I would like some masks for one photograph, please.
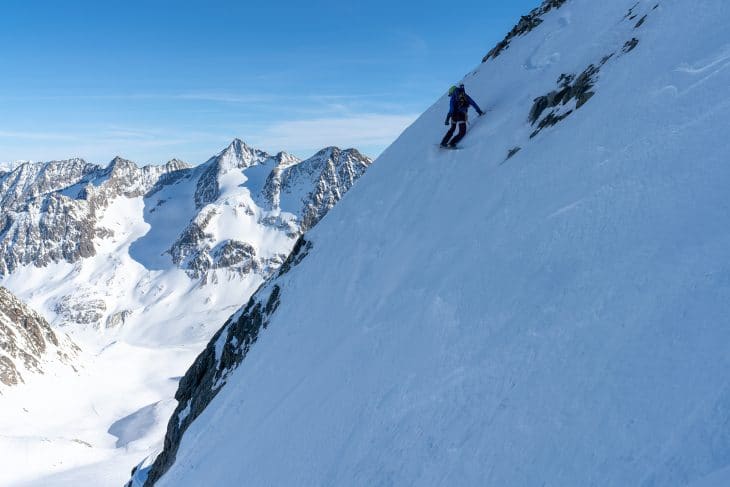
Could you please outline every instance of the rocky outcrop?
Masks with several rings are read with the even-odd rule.
[[[343,196],[371,164],[371,160],[353,149],[326,148],[304,161],[283,151],[273,156],[237,140],[202,165],[193,168],[177,159],[161,166],[141,166],[118,156],[105,167],[88,164],[80,159],[42,163],[23,163],[0,175],[0,200],[5,202],[0,208],[0,277],[29,266],[44,267],[53,263],[66,262],[75,264],[74,270],[62,269],[75,275],[87,266],[85,260],[96,257],[89,265],[100,265],[99,248],[114,248],[129,255],[109,254],[105,270],[94,272],[94,283],[81,283],[47,297],[48,307],[55,312],[54,323],[99,328],[117,328],[132,318],[137,319],[149,305],[143,291],[148,281],[134,288],[144,305],[138,303],[116,308],[120,295],[107,284],[123,281],[128,257],[151,270],[178,268],[203,285],[253,276],[251,282],[261,282],[273,274],[283,263],[299,236],[318,222]],[[122,199],[137,199],[127,204]]]
[[[229,146],[216,156],[205,163],[207,168],[201,176],[198,182],[195,194],[195,202],[198,209],[217,200],[220,195],[220,188],[219,184],[221,176],[229,171],[236,169],[243,169],[263,162],[272,157],[264,152],[249,146],[239,139],[235,139]]]
[[[211,267],[210,259],[206,255],[210,248],[213,239],[213,235],[204,231],[210,222],[216,211],[212,208],[200,213],[190,223],[170,249],[170,253],[174,263],[182,268],[192,271],[191,276],[198,277]]]
[[[321,151],[311,159],[293,167],[284,179],[283,187],[284,191],[291,187],[296,186],[296,181],[306,178],[305,174],[317,174],[314,188],[304,199],[304,207],[301,215],[302,221],[301,229],[303,232],[313,227],[337,204],[344,194],[367,169],[372,161],[354,149],[341,150],[335,147],[331,147]]]
[[[31,264],[41,267],[53,262],[63,261],[72,262],[95,255],[94,237],[108,235],[108,230],[96,227],[94,208],[84,201],[73,200],[61,194],[52,193],[13,207],[0,208],[0,275],[8,274],[20,266]]]
[[[11,386],[24,382],[24,377],[28,374],[43,373],[50,367],[59,364],[73,368],[73,363],[80,350],[65,334],[58,334],[54,332],[44,318],[29,308],[5,288],[0,287],[0,385]]]
[[[559,89],[535,99],[531,110],[528,119],[532,125],[536,125],[536,129],[529,135],[532,139],[545,128],[556,124],[570,115],[582,106],[596,94],[592,90],[595,84],[597,75],[601,67],[612,56],[607,56],[599,66],[591,65],[578,76],[566,74],[562,74],[558,80]],[[574,100],[574,108],[567,108],[562,111],[554,108],[566,106]],[[543,113],[549,109],[555,109],[550,111],[543,117]]]
[[[113,231],[98,225],[98,214],[117,197],[130,198],[146,194],[172,174],[185,171],[189,166],[175,159],[164,166],[148,166],[141,168],[133,162],[117,157],[105,168],[87,163],[80,159],[42,163],[25,163],[0,176],[0,275],[7,275],[22,265],[34,265],[42,268],[50,263],[64,261],[72,263],[96,255],[94,239],[112,236]]]
[[[71,322],[81,324],[90,325],[99,323],[103,318],[107,309],[105,301],[91,297],[87,293],[81,292],[75,294],[64,296],[56,305],[54,311],[62,318],[64,322]]]
[[[322,150],[307,160],[294,164],[287,160],[278,170],[273,171],[267,180],[263,192],[271,207],[297,212],[301,219],[300,233],[311,228],[331,209],[365,172],[373,161],[355,149],[342,150],[336,147],[329,147]],[[282,207],[282,197],[290,196],[294,200]]]
[[[224,325],[214,336],[181,380],[175,398],[179,403],[169,422],[164,442],[164,448],[151,466],[142,471],[138,466],[132,472],[133,477],[144,478],[144,485],[150,487],[161,478],[174,462],[179,445],[184,433],[190,425],[206,408],[225,384],[227,378],[232,371],[239,367],[276,310],[282,297],[282,288],[276,281],[301,262],[311,249],[311,243],[303,238],[299,238],[287,260],[281,267],[277,275],[261,287],[242,309],[228,319]]]
[[[257,226],[283,233],[293,243],[295,239],[318,223],[341,199],[373,161],[355,149],[325,148],[303,162],[283,151],[272,157],[237,140],[202,167],[195,191],[195,203],[200,212],[189,224],[169,250],[173,262],[188,273],[191,278],[200,279],[205,283],[211,279],[211,271],[225,269],[239,275],[257,273],[268,278],[284,261],[287,255],[283,251],[267,257],[261,256],[253,242],[231,239],[218,241],[212,228],[221,206],[235,204],[241,213],[254,219]],[[269,171],[262,189],[250,188],[252,202],[234,201],[220,202],[220,179],[232,171],[244,171],[255,166]]]
[[[534,126],[535,130],[531,133],[530,138],[537,136],[543,129],[555,125],[583,106],[596,94],[594,89],[601,69],[610,61],[623,54],[629,53],[639,45],[639,38],[632,37],[619,48],[603,57],[599,62],[589,65],[584,71],[577,75],[573,74],[562,74],[557,81],[558,88],[544,95],[535,98],[527,120]],[[631,8],[625,17],[624,21],[632,22],[640,15],[634,11],[640,6],[638,4]],[[633,27],[632,31],[641,28],[647,20],[649,13],[645,13]],[[650,10],[652,11],[658,9],[658,3]]]
[[[543,21],[542,17],[551,10],[560,8],[567,0],[545,0],[540,7],[533,9],[528,15],[522,16],[520,20],[507,35],[506,37],[487,53],[481,61],[484,62],[497,57],[505,50],[509,48],[510,44],[514,38],[525,35],[541,24]]]

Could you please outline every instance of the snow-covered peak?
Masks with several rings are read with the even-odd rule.
[[[262,196],[272,208],[291,213],[301,217],[305,231],[317,223],[368,168],[373,161],[354,149],[342,150],[336,147],[328,147],[319,151],[311,157],[303,161],[287,160],[285,164],[278,164],[270,174],[262,190]]]
[[[283,169],[287,167],[301,162],[301,160],[295,156],[286,152],[281,152],[277,153],[274,157],[275,162],[276,160],[276,166],[281,169]]]
[[[130,170],[133,166],[134,167],[138,165],[131,161],[120,156],[115,156],[108,165],[108,169],[113,172],[118,171]]]
[[[165,164],[166,170],[170,172],[173,171],[192,168],[193,166],[182,160],[175,158],[173,158]]]
[[[265,152],[249,146],[240,139],[235,138],[215,159],[219,167],[219,172],[225,172],[234,168],[242,169],[262,162],[272,157]]]

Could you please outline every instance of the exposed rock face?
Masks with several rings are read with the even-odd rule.
[[[558,83],[561,89],[550,92],[546,95],[536,98],[528,118],[531,124],[538,126],[529,137],[535,137],[542,129],[556,124],[584,105],[595,93],[591,90],[595,84],[597,75],[601,66],[613,55],[604,58],[599,67],[591,65],[578,76],[564,74],[560,76]],[[562,111],[552,110],[541,119],[542,114],[548,109],[566,105],[575,99],[575,106]]]
[[[250,188],[254,202],[239,203],[240,212],[257,217],[258,224],[283,231],[292,240],[318,222],[342,197],[373,162],[354,149],[325,148],[304,162],[282,151],[274,156],[250,147],[237,138],[228,147],[195,170],[179,160],[172,160],[164,166],[140,166],[117,156],[105,169],[78,159],[42,163],[24,163],[9,172],[0,173],[0,275],[11,273],[20,266],[31,264],[40,267],[59,261],[73,262],[96,255],[95,239],[114,236],[113,230],[99,225],[98,216],[116,198],[150,197],[165,187],[193,174],[199,174],[193,197],[198,213],[183,230],[169,251],[174,263],[189,271],[190,277],[201,278],[209,269],[236,268],[240,273],[280,265],[286,256],[286,251],[273,258],[259,259],[255,247],[247,250],[249,264],[231,257],[231,248],[250,242],[220,242],[206,229],[218,211],[216,203],[221,197],[221,181],[230,174],[258,166],[270,168],[262,188]],[[261,203],[269,211],[265,214],[258,212],[255,203]]]
[[[314,188],[300,198],[303,206],[300,214],[302,222],[300,231],[303,232],[314,226],[342,197],[371,164],[371,160],[354,149],[341,150],[335,147],[329,147],[319,152],[309,159],[297,164],[287,164],[279,171],[272,173],[267,182],[264,192],[270,200],[271,205],[275,207],[281,205],[282,194],[291,195],[301,191],[301,186]]]
[[[220,176],[234,169],[243,169],[263,162],[270,158],[268,154],[262,151],[250,147],[239,139],[235,139],[228,147],[219,154],[205,163],[207,168],[199,180],[195,195],[196,208],[201,208],[208,204],[217,200],[220,195]]]
[[[211,269],[226,269],[242,275],[254,272],[268,276],[284,262],[287,254],[283,251],[267,256],[261,256],[253,242],[232,239],[220,241],[212,230],[221,216],[222,206],[235,206],[241,217],[247,216],[254,220],[256,226],[281,232],[293,243],[296,238],[321,220],[336,204],[373,162],[355,149],[342,150],[335,147],[325,148],[307,160],[302,161],[284,152],[272,156],[236,140],[217,156],[207,162],[197,183],[195,194],[195,204],[200,211],[169,250],[174,263],[187,271],[192,278],[201,278],[207,283]],[[221,181],[237,171],[249,175],[248,169],[269,172],[262,187],[250,186],[251,200],[224,198],[221,193]]]
[[[0,278],[29,266],[44,267],[55,262],[75,263],[74,275],[93,275],[93,282],[78,283],[45,298],[56,315],[54,324],[76,324],[98,328],[122,326],[130,317],[137,320],[162,288],[151,283],[149,276],[133,289],[138,298],[119,305],[118,287],[129,273],[139,275],[138,263],[148,270],[182,269],[191,279],[206,285],[246,278],[253,288],[280,268],[299,236],[318,222],[338,202],[373,161],[353,149],[326,148],[304,161],[282,151],[273,156],[236,139],[216,156],[194,168],[176,159],[162,166],[140,166],[118,156],[103,168],[78,159],[40,163],[23,163],[0,175]],[[113,249],[111,254],[99,256],[100,249]],[[89,264],[104,269],[88,269]]]
[[[506,49],[508,49],[512,40],[519,36],[525,35],[541,24],[543,21],[542,17],[551,10],[560,8],[567,0],[545,0],[540,7],[535,8],[527,16],[522,16],[518,24],[514,26],[504,39],[497,44],[481,61],[484,62],[497,57]]]
[[[69,295],[64,297],[57,303],[54,311],[60,315],[65,321],[83,324],[96,324],[102,319],[106,310],[106,303],[100,299],[88,298],[86,294],[81,293],[79,294]]]
[[[0,287],[0,383],[11,386],[24,382],[23,378],[26,374],[43,373],[49,364],[60,363],[71,367],[79,349],[65,334],[61,335],[54,332],[44,318],[29,308],[5,288]]]
[[[0,275],[5,275],[24,265],[45,266],[52,262],[64,261],[73,263],[96,254],[94,239],[112,236],[113,231],[97,225],[98,213],[106,207],[113,199],[121,196],[129,198],[139,196],[148,192],[167,175],[181,171],[189,166],[175,160],[163,166],[148,166],[141,168],[129,161],[117,157],[105,168],[87,163],[80,159],[42,163],[24,163],[7,173],[0,174],[0,269]]]
[[[199,213],[183,232],[169,251],[175,264],[187,269],[191,270],[190,274],[195,277],[200,277],[201,273],[205,272],[211,268],[211,259],[208,258],[207,253],[210,248],[210,243],[213,239],[213,235],[204,231],[215,213],[215,209],[212,209]]]
[[[128,310],[122,310],[124,311],[117,312],[107,317],[106,322],[106,328],[114,328],[123,325],[129,316],[131,316],[132,312]]]
[[[264,284],[249,301],[246,306],[233,315],[215,335],[181,380],[175,398],[178,402],[178,406],[170,419],[164,442],[164,449],[147,472],[139,472],[136,467],[132,475],[146,475],[145,486],[152,486],[170,467],[174,462],[182,436],[189,426],[204,410],[224,385],[229,374],[239,366],[253,345],[257,340],[260,332],[268,326],[269,319],[278,307],[281,296],[281,287],[275,282],[304,259],[311,248],[311,243],[300,237],[286,261],[281,267],[276,277]]]
[[[610,61],[621,55],[632,51],[639,45],[639,39],[632,37],[613,52],[606,55],[599,62],[589,65],[581,74],[562,74],[557,81],[558,88],[542,96],[535,98],[528,117],[529,122],[537,128],[531,133],[530,138],[537,136],[543,129],[555,125],[586,104],[596,93],[594,89],[601,69]],[[632,22],[640,15],[635,12],[640,4],[636,4],[624,17],[624,21]],[[631,30],[635,31],[645,24],[650,12],[658,8],[658,3],[636,23]]]

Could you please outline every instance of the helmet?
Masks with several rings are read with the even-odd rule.
[[[450,95],[452,95],[457,89],[457,87],[453,85],[449,88],[448,93]]]

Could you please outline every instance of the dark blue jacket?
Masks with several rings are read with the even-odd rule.
[[[450,107],[448,115],[449,117],[458,112],[463,113],[467,113],[469,106],[473,107],[478,113],[482,113],[482,111],[475,101],[463,90],[458,89],[453,92],[450,98]],[[464,93],[466,97],[469,104],[465,107],[458,109],[456,106],[457,97],[458,97],[460,93]]]

